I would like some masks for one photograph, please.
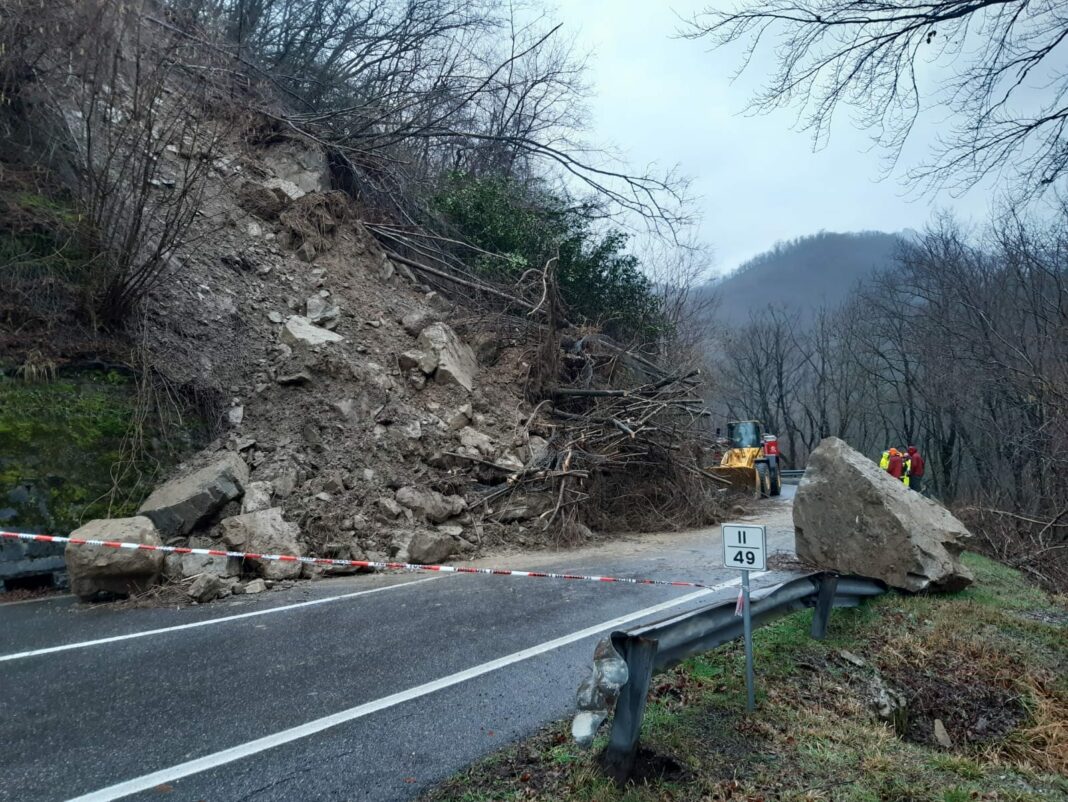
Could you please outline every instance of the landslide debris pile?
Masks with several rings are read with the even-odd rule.
[[[261,150],[237,152],[220,164],[213,204],[232,224],[205,234],[209,242],[183,260],[183,270],[157,291],[144,335],[155,367],[176,383],[197,385],[222,397],[219,438],[180,468],[178,477],[155,490],[138,511],[154,524],[155,537],[165,544],[344,558],[432,563],[472,555],[487,548],[580,542],[601,531],[699,524],[716,519],[722,504],[720,486],[701,471],[699,376],[675,375],[594,331],[549,325],[456,301],[446,281],[433,284],[392,256],[361,226],[351,200],[329,187],[326,159],[309,144],[287,141]],[[230,559],[187,557],[161,562],[156,579],[184,582],[199,601],[242,587],[241,575],[275,581],[313,575],[311,568],[276,562],[242,566]],[[114,564],[127,556],[100,555],[87,567],[71,561],[76,592],[116,591]],[[298,231],[314,210],[318,224],[313,254]],[[123,531],[150,529],[138,518],[115,523]],[[146,585],[141,565],[131,572],[131,591]],[[244,199],[268,195],[276,200],[269,211]],[[272,190],[283,174],[290,193]]]
[[[149,208],[157,215],[145,229],[125,229],[143,256],[117,286],[112,311],[127,311],[129,282],[145,295],[134,324],[125,329],[98,321],[73,320],[71,330],[59,325],[74,306],[71,286],[55,285],[57,317],[18,329],[6,345],[61,361],[77,336],[82,351],[133,354],[147,384],[195,397],[214,426],[214,442],[191,456],[141,504],[136,516],[89,522],[80,534],[147,543],[358,559],[437,562],[496,547],[578,542],[602,531],[710,522],[720,510],[720,487],[701,473],[699,378],[691,372],[674,373],[597,331],[568,323],[551,262],[516,288],[493,283],[473,269],[424,245],[435,239],[403,216],[405,204],[377,202],[351,158],[296,131],[270,111],[279,100],[221,68],[196,74],[159,68],[146,99],[129,90],[131,77],[120,72],[153,48],[185,57],[198,43],[154,22],[160,41],[115,45],[119,74],[89,97],[52,92],[40,72],[20,78],[19,101],[2,112],[20,147],[12,162],[24,172],[39,168],[34,126],[69,127],[71,150],[107,146],[110,167],[96,176],[101,192],[125,192],[122,209]],[[66,551],[75,592],[82,596],[139,591],[161,581],[179,582],[198,601],[315,573],[292,563],[235,564],[232,560],[173,555],[156,560],[139,553],[71,547]],[[56,181],[83,168],[56,149],[56,162],[40,168]],[[211,92],[194,95],[190,87],[211,76]],[[19,287],[36,287],[34,275],[18,274]],[[83,140],[88,129],[98,135],[95,147]]]

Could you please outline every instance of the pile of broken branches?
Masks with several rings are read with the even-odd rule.
[[[527,424],[528,430],[546,435],[544,439],[531,438],[534,459],[479,501],[506,517],[516,508],[536,506],[542,524],[562,541],[576,538],[590,527],[599,531],[673,530],[712,523],[721,519],[727,501],[724,483],[703,469],[714,442],[704,404],[698,393],[702,380],[698,370],[668,374],[651,361],[595,333],[579,338],[554,337],[559,345],[556,386],[546,391]]]

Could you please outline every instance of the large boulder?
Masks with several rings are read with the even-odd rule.
[[[453,383],[461,386],[470,392],[473,388],[474,379],[478,371],[478,365],[474,353],[458,336],[450,327],[443,323],[433,323],[425,328],[419,336],[418,343],[422,351],[437,354],[435,380],[441,383]]]
[[[974,578],[958,559],[970,532],[942,506],[911,490],[837,437],[824,439],[811,455],[793,505],[797,555],[801,559],[822,569],[879,579],[890,586],[907,591],[956,591],[970,584]]]
[[[465,500],[458,496],[447,496],[432,490],[410,486],[400,488],[396,493],[395,498],[397,503],[422,516],[432,523],[440,523],[460,514],[467,508]]]
[[[444,533],[425,531],[420,531],[412,538],[408,545],[409,562],[424,565],[434,565],[445,561],[457,548],[458,543],[453,537]]]
[[[163,552],[68,544],[64,554],[72,592],[83,599],[89,599],[101,594],[126,596],[133,592],[141,592],[156,582],[160,576],[165,556]],[[133,518],[92,520],[72,533],[71,538],[116,541],[152,545],[162,545],[157,528],[148,517],[138,516]]]
[[[223,541],[233,550],[262,554],[269,554],[301,556],[301,550],[298,541],[299,529],[296,525],[284,520],[282,508],[275,507],[264,510],[244,514],[225,519],[221,523]],[[301,563],[260,560],[253,560],[254,568],[262,578],[276,580],[297,578],[301,572]]]
[[[198,526],[209,521],[225,504],[241,496],[249,479],[249,468],[237,454],[228,452],[206,467],[186,476],[173,479],[157,488],[140,507],[138,512],[152,520],[161,533],[167,536],[185,535]]]

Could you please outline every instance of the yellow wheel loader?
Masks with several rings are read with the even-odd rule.
[[[727,428],[727,447],[719,466],[710,470],[712,474],[726,480],[741,490],[752,489],[755,497],[779,496],[781,492],[780,457],[776,435],[764,434],[760,420],[730,421]]]

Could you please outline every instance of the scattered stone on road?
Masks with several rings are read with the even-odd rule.
[[[972,583],[973,577],[958,559],[970,535],[964,525],[940,505],[911,490],[837,437],[825,438],[811,455],[793,505],[797,558],[818,568],[877,579],[894,588],[910,591],[957,591]]]

